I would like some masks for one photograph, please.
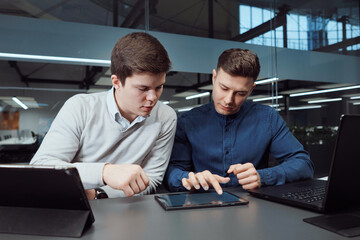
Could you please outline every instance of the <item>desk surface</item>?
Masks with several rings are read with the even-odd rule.
[[[208,240],[231,239],[268,239],[285,240],[324,239],[328,240],[349,239],[304,222],[301,219],[319,215],[319,214],[252,197],[247,193],[232,188],[231,192],[250,200],[249,205],[215,208],[194,209],[173,211],[164,211],[160,205],[156,202],[153,195],[127,198],[107,199],[90,201],[95,218],[95,222],[92,227],[85,232],[81,239],[98,239],[103,240],[122,239],[141,240],[139,239],[153,240],[204,239]],[[0,234],[0,240],[26,239],[35,239],[32,235]],[[70,238],[56,238],[36,236],[36,239],[54,239],[58,240]],[[350,239],[360,239],[359,237]]]

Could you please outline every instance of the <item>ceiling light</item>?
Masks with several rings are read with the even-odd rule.
[[[251,100],[254,102],[265,101],[269,100],[278,99],[284,98],[283,97],[281,94],[280,96],[269,97],[261,98],[257,98]]]
[[[200,98],[205,97],[210,95],[210,92],[204,92],[202,93],[201,93],[189,96],[186,97],[186,100],[188,100],[196,98]]]
[[[298,110],[313,109],[320,108],[323,106],[319,105],[311,105],[313,106],[308,106],[294,107],[289,107],[290,112],[292,110]]]
[[[257,85],[264,84],[272,82],[279,80],[279,78],[267,78],[269,79],[265,79],[256,81],[255,82]]]
[[[331,102],[337,101],[341,101],[343,99],[341,98],[333,98],[331,99],[326,99],[316,100],[308,101],[309,104],[316,103]]]
[[[360,105],[360,102],[354,102],[353,105]]]
[[[352,96],[354,97],[350,97],[350,99],[360,99],[360,96]]]
[[[28,106],[27,106],[16,97],[12,97],[12,100],[22,107],[22,108],[26,110],[27,108],[28,110]]]
[[[188,107],[190,108],[182,108],[177,110],[178,112],[182,112],[189,111],[194,108],[192,107]]]
[[[266,105],[274,108],[277,108],[281,105],[277,104],[269,104],[271,105]]]
[[[162,103],[166,105],[170,103],[170,101],[162,101]]]
[[[43,55],[20,54],[12,53],[0,53],[0,58],[11,58],[16,59],[37,60],[42,60],[49,61],[62,62],[83,63],[100,64],[109,66],[111,62],[110,60],[94,59],[84,58],[64,57],[49,56]]]
[[[341,91],[355,89],[360,88],[360,85],[355,85],[353,86],[337,88],[322,90],[313,91],[298,93],[290,94],[290,97],[295,97],[307,95],[318,94],[330,92]]]

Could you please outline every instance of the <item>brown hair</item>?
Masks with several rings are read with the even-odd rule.
[[[155,74],[167,73],[171,67],[171,63],[167,52],[161,43],[154,37],[146,33],[140,32],[135,32],[126,35],[118,40],[112,51],[111,60],[111,73],[118,77],[123,85],[125,84],[125,79],[135,73],[142,73],[147,72]]]
[[[251,77],[255,81],[259,75],[260,69],[260,65],[259,60],[256,54],[247,49],[242,49],[235,48],[229,49],[224,51],[219,57],[217,67],[217,71],[220,68],[227,73],[234,76]]]

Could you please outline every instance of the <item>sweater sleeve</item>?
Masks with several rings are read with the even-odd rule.
[[[36,165],[72,165],[77,168],[85,189],[95,188],[104,185],[102,179],[102,170],[105,163],[73,163],[73,160],[80,147],[80,143],[81,135],[85,125],[86,117],[86,112],[82,105],[80,98],[75,96],[66,101],[53,122],[40,147],[29,164]]]
[[[146,156],[142,162],[141,166],[149,178],[151,184],[144,191],[135,195],[142,195],[146,194],[155,193],[158,186],[162,183],[169,161],[173,145],[176,127],[177,118],[175,112],[172,110],[167,112],[161,121],[162,126],[161,129],[162,129],[151,150]],[[126,195],[120,190],[112,189],[110,186],[102,187],[106,192],[110,198],[119,197],[123,197]],[[145,138],[145,133],[143,133]]]

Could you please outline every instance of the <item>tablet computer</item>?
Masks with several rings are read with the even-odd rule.
[[[224,191],[222,195],[218,195],[215,191],[211,192],[191,193],[188,192],[167,194],[155,195],[155,198],[159,203],[165,210],[170,210],[187,209],[194,208],[215,207],[232,206],[237,205],[241,205],[248,204],[248,200],[237,196],[231,193]]]
[[[95,220],[78,172],[76,168],[71,166],[46,166],[24,165],[0,165],[0,186],[2,193],[0,200],[0,232],[53,236],[80,237],[85,229],[89,228]]]

